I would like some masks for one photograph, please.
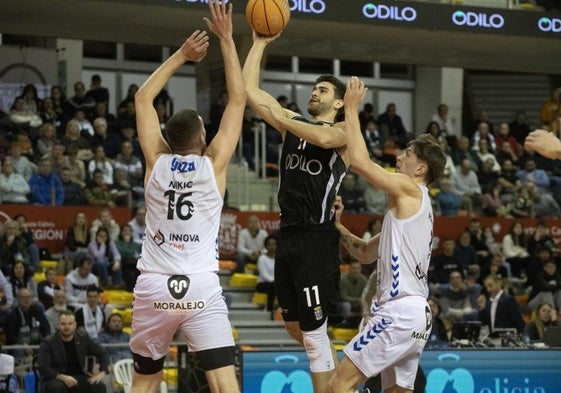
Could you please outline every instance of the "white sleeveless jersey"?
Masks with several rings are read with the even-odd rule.
[[[184,275],[218,270],[218,235],[223,199],[218,190],[212,164],[208,157],[193,155],[184,156],[163,153],[157,160],[146,186],[145,192],[146,208],[146,230],[141,255],[136,266],[140,272],[173,275]]]
[[[422,200],[420,209],[415,215],[406,219],[396,219],[389,209],[384,218],[379,246],[377,299],[379,304],[406,296],[421,296],[427,299],[428,293],[427,274],[430,260],[433,230],[433,212],[428,194],[428,190],[425,186],[419,185],[422,191]]]

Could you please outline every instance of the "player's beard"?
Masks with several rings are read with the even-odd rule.
[[[308,112],[312,117],[316,117],[326,112],[327,109],[325,104],[319,101],[310,101],[307,108]]]

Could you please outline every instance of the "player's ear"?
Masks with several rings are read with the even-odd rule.
[[[420,177],[424,178],[427,172],[428,168],[427,164],[422,162],[418,164],[416,172],[416,175]]]
[[[341,109],[344,105],[344,103],[343,99],[336,99],[334,103],[334,108],[337,109]]]

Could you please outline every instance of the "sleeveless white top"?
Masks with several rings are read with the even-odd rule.
[[[146,212],[146,233],[137,267],[141,273],[156,273],[170,275],[184,275],[197,273],[218,271],[218,235],[223,199],[218,189],[212,164],[208,157],[195,155],[184,156],[171,154],[162,154],[157,160],[145,188]]]
[[[377,299],[379,304],[407,296],[417,296],[428,297],[427,274],[431,255],[433,228],[433,213],[427,187],[419,185],[422,191],[422,200],[420,210],[411,217],[406,219],[396,219],[389,210],[385,215],[382,228],[379,247]]]

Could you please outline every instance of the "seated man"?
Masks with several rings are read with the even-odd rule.
[[[456,270],[450,273],[449,280],[449,288],[443,288],[441,292],[440,302],[442,309],[442,317],[450,322],[450,324],[458,320],[473,320],[477,319],[478,311],[471,303],[472,298],[476,299],[480,292],[479,290],[476,297],[471,296],[469,290],[473,290],[474,285],[469,287],[464,281],[460,271]]]
[[[93,285],[98,286],[98,278],[92,273],[93,261],[91,257],[86,254],[79,259],[78,266],[67,274],[64,280],[64,289],[66,293],[68,304],[76,309],[81,308],[82,305],[86,303],[87,295],[86,291],[88,287]]]
[[[362,264],[356,260],[351,262],[347,273],[343,274],[339,284],[341,301],[339,305],[341,316],[345,319],[343,320],[351,326],[349,327],[357,327],[361,318],[361,296],[368,280],[366,276],[362,272]]]
[[[101,345],[97,343],[85,333],[77,332],[75,316],[71,311],[62,311],[59,317],[57,332],[41,342],[39,349],[37,364],[40,376],[40,393],[81,393],[85,392],[100,393],[106,393],[106,388],[103,382],[104,377],[108,370],[108,355]]]
[[[108,318],[107,324],[102,332],[99,333],[97,340],[100,344],[124,344],[121,346],[111,346],[106,349],[108,353],[110,362],[114,364],[117,360],[133,358],[128,344],[130,340],[130,334],[123,332],[123,317],[119,314],[113,313]]]

